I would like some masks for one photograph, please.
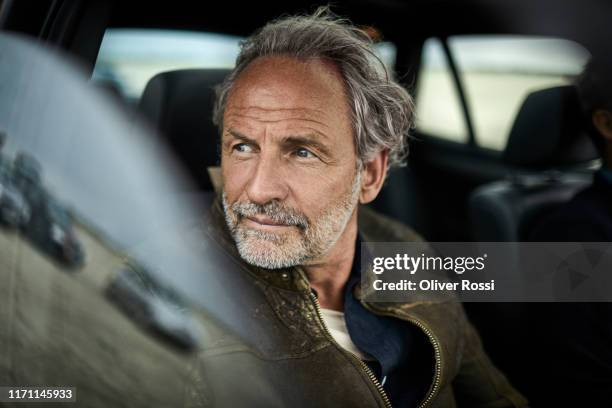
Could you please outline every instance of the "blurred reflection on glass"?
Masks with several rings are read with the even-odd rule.
[[[37,159],[19,151],[12,162],[7,156],[2,156],[0,179],[1,184],[0,193],[0,207],[1,221],[5,226],[22,229],[25,235],[36,248],[67,268],[74,268],[82,265],[84,258],[83,249],[73,230],[73,218],[70,212],[55,198],[45,189],[42,177],[42,168]]]
[[[30,216],[30,209],[22,193],[16,184],[13,175],[13,169],[11,161],[3,152],[7,137],[5,132],[0,132],[0,223],[5,228],[14,229],[23,226],[29,222]]]
[[[7,136],[2,151],[2,197],[12,197],[5,216],[14,231],[0,234],[0,278],[3,282],[0,297],[0,385],[64,385],[76,387],[79,405],[94,407],[180,406],[184,402],[198,351],[213,330],[248,333],[248,341],[262,345],[267,336],[261,328],[251,327],[243,308],[251,301],[240,279],[227,272],[235,265],[203,233],[203,203],[211,200],[207,196],[197,203],[185,199],[182,184],[164,150],[152,143],[152,138],[111,102],[86,84],[86,77],[35,44],[0,33],[0,47],[5,58],[0,59],[0,123]],[[230,293],[240,293],[240,303]],[[230,373],[235,367],[220,367]]]
[[[185,350],[192,350],[197,346],[203,330],[192,314],[184,300],[172,288],[159,283],[146,269],[133,265],[127,265],[120,269],[107,288],[105,293],[122,310],[138,324],[158,335],[162,340],[168,340],[171,344]]]

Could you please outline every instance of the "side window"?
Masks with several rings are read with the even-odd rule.
[[[249,322],[240,311],[265,302],[262,298],[250,300],[244,285],[235,287],[241,298],[240,304],[226,292],[231,286],[233,263],[208,235],[206,216],[212,193],[201,194],[197,202],[183,192],[183,182],[162,146],[124,112],[91,88],[82,73],[35,42],[14,36],[0,36],[2,84],[0,88],[0,311],[0,384],[7,386],[37,385],[74,387],[79,406],[96,407],[193,406],[203,387],[199,352],[222,334],[248,329]],[[244,368],[223,364],[214,374],[246,372]],[[254,344],[265,344],[269,335],[261,330],[261,339],[252,337]]]
[[[92,78],[96,83],[109,87],[126,99],[134,101],[139,99],[149,79],[161,72],[178,69],[201,68],[232,68],[239,51],[239,44],[242,38],[222,34],[175,30],[147,29],[124,29],[115,28],[106,30],[99,52]],[[392,72],[395,64],[397,49],[393,42],[380,42],[375,45],[375,52]]]
[[[384,42],[379,42],[374,45],[374,50],[378,56],[385,65],[390,72],[394,71],[395,64],[396,62],[397,48],[395,44],[387,41],[382,41]]]
[[[477,146],[499,151],[504,149],[515,118],[525,97],[530,93],[538,90],[572,83],[590,57],[588,51],[575,42],[562,39],[507,35],[503,36],[488,35],[484,36],[456,36],[448,38],[448,45],[456,66],[465,95],[468,110],[474,131],[474,138]],[[440,39],[431,38],[425,42],[417,92],[417,129],[425,134],[465,144],[469,137],[461,109],[461,101]]]
[[[588,52],[577,43],[563,39],[516,36],[461,36],[449,38],[449,46],[454,57],[466,94],[467,102],[474,127],[476,141],[479,146],[496,150],[503,150],[513,123],[524,99],[529,93],[542,89],[569,84],[580,72],[589,57]]]
[[[461,106],[461,102],[455,82],[441,42],[438,38],[430,38],[424,43],[421,64],[416,91],[416,108],[417,130],[421,133],[460,143],[468,143],[468,132]]]
[[[105,33],[97,59],[92,79],[112,88],[128,100],[137,100],[141,95],[149,79],[158,73],[171,70],[193,68],[233,68],[239,49],[240,37],[209,33],[174,30],[144,29],[108,29]]]

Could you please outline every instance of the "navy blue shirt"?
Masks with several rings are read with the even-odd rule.
[[[354,287],[361,281],[361,240],[358,236],[356,243],[356,250],[350,278],[345,288],[344,299],[344,308],[345,318],[349,334],[353,342],[361,351],[374,358],[374,361],[364,361],[378,377],[394,407],[416,407],[425,396],[433,380],[435,361],[433,348],[424,332],[414,324],[396,318],[376,315],[367,310],[354,295]]]

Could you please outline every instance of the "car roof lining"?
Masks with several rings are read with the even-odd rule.
[[[567,0],[543,0],[536,2],[528,0],[516,0],[511,2],[504,0],[339,0],[332,3],[332,10],[338,14],[347,17],[356,25],[370,25],[379,29],[385,38],[401,46],[413,47],[421,45],[424,38],[468,34],[518,34],[559,37],[577,41],[588,48],[607,47],[605,33],[611,33],[607,18],[612,10],[612,5],[602,0],[585,0],[578,2]],[[123,2],[116,0],[108,27],[159,28],[204,31],[247,36],[266,22],[279,16],[313,11],[324,2],[313,3],[303,0],[295,0],[289,4],[284,1],[251,2],[238,5],[234,2],[215,2],[212,8],[209,2],[191,2],[184,0],[176,0],[172,2],[147,2],[137,1]]]
[[[473,0],[465,4],[447,1],[414,1],[409,5],[402,2],[389,0],[383,1],[360,0],[335,2],[332,6],[333,11],[352,20],[356,25],[372,25],[381,30],[385,37],[398,41],[399,37],[409,40],[406,34],[417,37],[437,35],[442,36],[458,33],[471,33],[477,26],[479,32],[506,32],[503,19],[494,18],[498,14],[490,12],[490,7],[483,5],[472,7]],[[310,2],[298,0],[290,3],[277,1],[261,2],[240,5],[240,13],[235,13],[236,5],[231,2],[215,4],[214,10],[202,3],[181,1],[162,4],[152,3],[145,5],[138,2],[116,2],[110,26],[115,27],[166,28],[218,32],[241,36],[247,36],[267,21],[284,15],[314,11],[317,7]],[[410,19],[406,19],[407,15],[419,15],[419,20],[428,19],[426,28],[419,24],[410,24]],[[445,17],[457,13],[468,15],[470,19],[449,19]],[[374,7],[377,13],[371,13]]]

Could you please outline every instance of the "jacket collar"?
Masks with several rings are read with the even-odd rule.
[[[430,392],[435,392],[445,387],[458,372],[462,349],[466,322],[461,305],[454,299],[442,302],[425,300],[407,303],[396,303],[392,302],[378,303],[364,302],[359,283],[355,288],[355,295],[367,309],[376,314],[398,318],[416,325],[426,334],[434,348],[436,363],[434,380]],[[271,270],[249,265],[242,261],[226,223],[220,197],[216,198],[209,213],[210,219],[205,222],[208,231],[226,252],[244,265],[244,270],[266,286],[274,287],[278,289],[299,292],[306,296],[310,296],[310,287],[304,270],[300,267]],[[375,238],[380,235],[380,230],[372,234],[369,228],[361,228],[363,226],[379,225],[376,220],[366,219],[361,222],[362,216],[360,215],[360,234],[363,241],[381,241]],[[374,213],[366,209],[364,217],[371,217]],[[387,225],[389,220],[383,220]]]

